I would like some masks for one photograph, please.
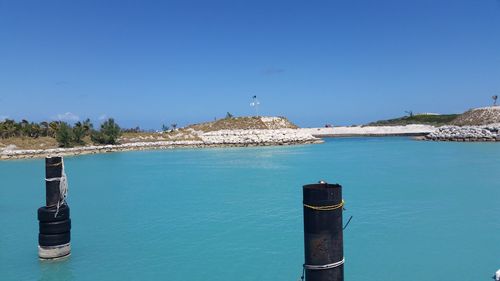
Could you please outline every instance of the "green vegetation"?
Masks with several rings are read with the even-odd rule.
[[[70,125],[65,122],[61,122],[59,126],[59,128],[56,133],[56,139],[60,147],[66,147],[64,148],[70,147],[72,146],[74,137],[73,131]]]
[[[382,120],[374,122],[367,124],[367,126],[396,126],[400,125],[421,124],[440,126],[449,124],[460,115],[456,114],[434,115],[419,114],[415,115],[411,114],[408,116],[392,119],[386,120]]]
[[[11,119],[6,119],[0,122],[0,138],[5,139],[15,137],[27,137],[31,138],[46,137],[55,137],[56,130],[59,126],[59,122],[55,121],[49,123],[45,122],[37,123],[31,122],[24,120],[17,122]]]
[[[101,144],[116,144],[118,139],[119,138],[121,134],[121,130],[118,124],[116,124],[113,118],[110,118],[102,124],[99,131],[93,131],[91,135],[91,140],[96,143]]]
[[[72,138],[73,143],[77,144],[78,145],[83,145],[85,144],[84,137],[89,136],[93,128],[93,124],[90,121],[90,119],[87,119],[83,122],[76,122],[72,130],[73,135]]]
[[[46,143],[49,147],[53,145],[52,139],[56,141],[59,147],[68,147],[86,145],[90,140],[95,143],[100,144],[116,144],[121,134],[121,130],[118,124],[111,118],[102,124],[99,131],[93,130],[93,125],[89,118],[82,122],[77,122],[72,126],[66,122],[58,121],[36,123],[25,120],[18,121],[7,119],[0,122],[0,139],[9,139],[9,143],[13,143],[22,147],[33,147],[33,144],[38,143],[30,140],[41,139],[39,142],[43,148]],[[139,130],[138,127],[132,130]]]

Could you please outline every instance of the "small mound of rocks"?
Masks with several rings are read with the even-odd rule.
[[[441,141],[456,141],[469,142],[478,141],[491,142],[500,141],[500,127],[497,123],[493,125],[479,126],[466,126],[462,127],[456,126],[444,126],[439,128],[435,131],[429,134],[425,138],[426,140]]]
[[[490,106],[492,107],[487,107],[472,109],[458,116],[456,119],[451,122],[451,125],[460,126],[486,126],[484,125],[500,122],[500,106]]]
[[[280,145],[293,144],[318,143],[322,142],[319,138],[313,137],[310,133],[295,129],[281,129],[277,130],[223,130],[204,133],[199,136],[206,144],[229,144],[246,145],[244,144],[253,145]]]

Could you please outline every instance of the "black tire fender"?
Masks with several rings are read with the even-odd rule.
[[[72,220],[68,219],[67,220],[51,222],[40,222],[39,225],[39,232],[42,234],[58,234],[68,232],[71,230],[71,221]]]
[[[42,246],[55,246],[62,245],[66,244],[70,242],[70,232],[65,232],[67,233],[53,234],[39,234],[39,245]]]
[[[59,211],[57,214],[57,217],[55,217],[56,211],[57,213],[57,208],[53,207],[50,208],[46,207],[40,207],[38,210],[38,220],[41,222],[52,222],[61,221],[69,219],[70,215],[70,209],[68,205],[65,204],[60,206]]]

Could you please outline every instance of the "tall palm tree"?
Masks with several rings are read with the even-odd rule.
[[[49,126],[48,122],[44,121],[40,123],[41,131],[41,135],[44,136],[48,136],[49,132]]]
[[[82,124],[85,134],[85,135],[89,135],[93,128],[93,124],[91,122],[89,118],[87,118]]]
[[[40,124],[32,122],[31,122],[29,126],[29,136],[33,138],[38,138],[41,134],[41,128]]]
[[[4,138],[14,137],[16,135],[17,129],[17,125],[15,121],[10,119],[7,119],[3,122],[4,126]]]
[[[81,122],[77,122],[72,129],[73,133],[74,142],[78,144],[84,144],[83,138],[85,137],[85,130],[84,126]]]
[[[51,121],[49,124],[49,136],[54,137],[55,137],[58,130],[60,126],[60,121]]]
[[[25,119],[22,119],[20,123],[19,124],[19,130],[18,132],[19,136],[29,136],[30,132],[30,126],[29,122]]]

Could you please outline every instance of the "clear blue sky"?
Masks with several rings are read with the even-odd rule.
[[[262,115],[284,115],[303,126],[320,126],[326,123],[353,124],[402,115],[406,109],[418,112],[461,112],[473,107],[489,105],[492,94],[500,93],[500,0],[378,0],[279,1],[199,0],[166,1],[46,0],[42,1],[0,0],[0,116],[37,120],[77,116],[81,118],[89,117],[97,122],[101,116],[113,116],[122,125],[155,128],[175,122],[181,125],[221,117],[228,111],[236,115],[249,115],[253,112],[249,104],[254,94],[260,99]]]

